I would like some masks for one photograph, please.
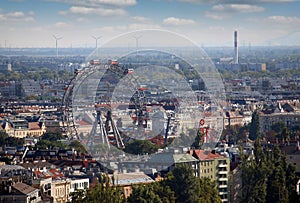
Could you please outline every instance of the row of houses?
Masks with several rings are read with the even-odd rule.
[[[0,179],[1,187],[9,195],[1,197],[7,201],[16,193],[11,193],[12,188],[24,187],[26,183],[30,189],[28,192],[23,194],[24,201],[31,197],[33,191],[39,190],[40,197],[35,198],[50,202],[65,202],[70,201],[70,194],[78,189],[86,189],[95,184],[95,177],[104,172],[102,163],[98,162],[93,159],[83,159],[76,158],[55,160],[51,159],[47,160],[45,158],[40,160],[20,162],[15,165],[6,165],[0,166],[0,171],[1,175]],[[114,176],[115,185],[119,185],[123,189],[125,196],[130,196],[133,186],[139,184],[147,184],[152,182],[161,180],[167,172],[171,170],[177,165],[184,164],[189,165],[193,168],[195,177],[207,177],[214,181],[216,180],[218,192],[223,202],[230,202],[230,160],[228,156],[222,155],[215,152],[200,150],[194,150],[182,151],[174,150],[172,151],[162,152],[155,154],[145,162],[140,162],[125,161],[118,163],[119,168],[111,173],[110,177]],[[145,166],[137,171],[137,166]],[[11,172],[8,175],[8,168]],[[135,171],[130,171],[133,167]]]

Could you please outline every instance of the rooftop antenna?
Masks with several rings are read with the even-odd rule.
[[[58,58],[58,41],[64,37],[58,37],[54,35],[53,36],[56,42],[56,58]]]

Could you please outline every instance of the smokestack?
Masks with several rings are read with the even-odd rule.
[[[234,53],[235,51],[234,62],[236,64],[238,64],[238,45],[237,36],[237,32],[235,29],[234,34]]]

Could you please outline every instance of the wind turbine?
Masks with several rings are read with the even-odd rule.
[[[94,36],[90,36],[95,39],[96,47],[95,45],[96,50],[98,46],[98,40],[103,36],[96,37]]]
[[[138,43],[140,38],[143,36],[141,35],[137,36],[133,36],[134,39],[135,37],[136,45],[136,54],[138,54],[138,47],[139,43]]]
[[[134,39],[135,37],[136,43],[136,49],[138,49],[138,43],[139,39],[143,36],[141,35],[137,36],[133,36]]]
[[[58,58],[58,41],[64,37],[58,37],[54,35],[53,36],[56,42],[56,58]]]
[[[98,47],[97,49],[98,45],[98,40],[103,36],[99,36],[97,37],[93,36],[91,37],[95,39],[96,46],[95,47],[97,56],[98,58]]]

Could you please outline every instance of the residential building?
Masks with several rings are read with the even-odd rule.
[[[292,144],[285,146],[281,146],[281,150],[286,154],[286,159],[287,163],[295,166],[295,170],[296,174],[300,175],[300,147],[299,142],[295,145],[296,144]]]
[[[9,202],[28,203],[40,203],[41,201],[41,197],[39,193],[39,189],[37,189],[31,186],[21,182],[17,182],[11,186],[10,192],[6,193],[7,194],[0,195],[0,202]]]
[[[15,97],[16,95],[16,85],[15,81],[6,81],[4,82],[0,82],[0,90],[1,96],[6,97]]]
[[[56,179],[52,181],[51,190],[51,195],[54,199],[54,202],[57,203],[65,203],[69,201],[70,199],[70,198],[71,180],[66,178],[62,178],[60,179]]]
[[[190,154],[184,152],[180,152],[180,151],[176,149],[168,151],[159,153],[158,153],[152,156],[146,163],[146,169],[156,169],[156,171],[158,171],[162,174],[167,173],[167,172],[172,170],[176,165],[183,164],[191,166],[194,172],[194,174],[197,178],[199,175],[198,160]]]
[[[30,80],[22,80],[20,83],[20,96],[40,96],[42,93],[42,89],[40,83],[38,81]]]
[[[271,126],[276,123],[281,122],[285,123],[287,128],[290,129],[296,128],[300,126],[300,113],[292,113],[280,112],[276,112],[274,113],[268,114],[260,113],[259,116],[260,130],[262,134],[264,134],[271,130]]]
[[[75,192],[77,190],[85,190],[89,188],[89,178],[73,178],[72,177],[71,182],[70,192]]]
[[[132,173],[128,173],[116,174],[110,176],[112,180],[112,176],[113,177],[114,183],[114,185],[122,187],[125,197],[129,197],[132,191],[132,187],[133,187],[136,185],[140,185],[140,184],[144,185],[147,184],[152,183],[155,181],[145,174],[141,172],[136,172]]]
[[[28,136],[35,137],[39,137],[43,135],[46,131],[46,127],[44,123],[42,122],[28,122],[27,120],[23,119],[13,119],[11,120],[4,120],[0,126],[0,129],[3,130],[10,136],[18,138],[23,138]]]
[[[56,169],[48,169],[50,170],[42,171],[38,170],[34,171],[34,172],[36,179],[39,179],[44,180],[48,178],[52,178],[51,186],[48,184],[44,181],[45,185],[45,189],[43,192],[49,193],[50,187],[51,187],[51,191],[50,194],[54,201],[54,203],[65,203],[69,201],[70,199],[71,180],[65,177],[61,172]]]
[[[32,172],[28,170],[21,166],[15,165],[10,165],[2,164],[0,167],[0,194],[5,194],[9,191],[11,186],[16,183],[18,182],[31,183],[32,181],[33,175],[32,177]]]
[[[202,150],[190,150],[190,154],[198,160],[199,160],[199,177],[205,177],[209,178],[213,181],[216,181],[217,185],[218,193],[222,200],[222,202],[229,202],[230,200],[230,187],[229,183],[230,171],[230,161],[229,157],[225,156],[222,155],[214,152]]]

